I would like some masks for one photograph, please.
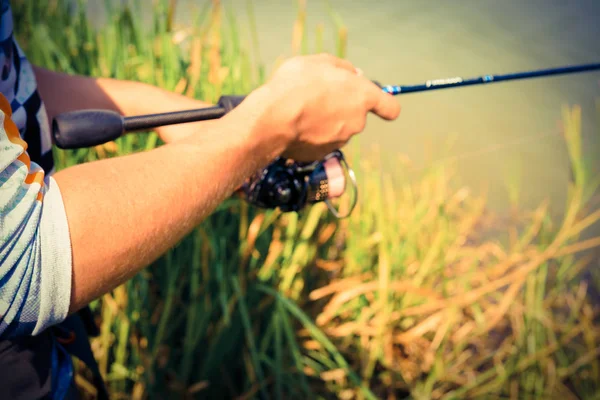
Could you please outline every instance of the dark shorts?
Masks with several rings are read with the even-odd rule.
[[[16,400],[50,399],[52,386],[52,358],[53,338],[51,333],[48,331],[36,336],[22,337],[15,339],[0,341],[0,388],[0,398]],[[73,384],[68,399],[77,399],[77,393]]]

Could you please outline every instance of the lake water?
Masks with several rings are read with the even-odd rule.
[[[330,5],[340,16],[349,31],[347,57],[369,77],[385,84],[413,84],[436,78],[458,76],[469,77],[492,73],[505,73],[600,61],[600,0],[463,0],[429,2],[404,0],[352,1],[330,0]],[[533,206],[549,196],[555,209],[560,209],[566,198],[566,183],[569,176],[567,151],[558,129],[562,105],[577,104],[583,108],[583,130],[587,153],[600,168],[600,124],[595,104],[600,97],[600,72],[586,73],[404,95],[396,97],[403,109],[400,119],[391,123],[370,116],[365,132],[358,139],[361,148],[368,149],[375,142],[384,150],[384,157],[391,158],[404,153],[421,166],[426,166],[424,147],[432,144],[434,159],[450,136],[455,135],[457,139],[449,156],[456,157],[462,182],[477,187],[489,184],[491,205],[500,211],[507,206],[507,197],[503,183],[508,169],[521,167],[524,202]],[[253,4],[262,61],[270,72],[278,58],[291,56],[292,27],[297,15],[297,1],[256,0]],[[314,51],[314,33],[318,23],[326,23],[325,47],[333,51],[335,33],[324,1],[307,0],[307,29],[309,36],[309,50]],[[247,0],[230,0],[222,3],[234,9],[246,42],[250,43],[247,13]],[[190,22],[191,9],[198,8],[205,2],[181,0],[177,3],[177,23]]]

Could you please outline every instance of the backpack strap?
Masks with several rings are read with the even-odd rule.
[[[97,336],[99,332],[97,327],[93,321],[91,311],[87,306],[78,313],[72,315],[60,324],[53,328],[57,341],[58,346],[63,347],[65,351],[81,360],[90,370],[93,375],[93,383],[97,390],[97,399],[102,400],[108,400],[109,396],[107,391],[97,362],[93,355],[88,336]]]
[[[52,400],[65,400],[69,399],[72,393],[73,383],[73,377],[74,370],[72,360],[70,354],[58,343],[56,335],[52,335],[51,366],[51,396]]]

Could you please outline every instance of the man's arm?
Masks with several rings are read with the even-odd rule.
[[[258,91],[249,96],[250,107],[242,105],[201,133],[161,147],[151,151],[79,165],[58,172],[54,176],[62,193],[70,232],[73,260],[73,273],[70,311],[75,311],[125,281],[160,256],[194,228],[255,171],[266,165],[286,148],[285,135],[272,131],[260,120],[266,111],[259,108],[265,93]],[[264,104],[270,103],[264,97]]]
[[[60,171],[52,177],[45,177],[40,168],[30,162],[16,126],[6,118],[1,161],[8,160],[7,166],[0,163],[1,214],[0,232],[10,239],[0,242],[3,285],[0,289],[0,334],[25,334],[39,332],[127,280],[183,238],[253,173],[280,155],[301,161],[318,160],[333,149],[339,148],[364,128],[367,114],[372,112],[385,119],[395,119],[400,111],[398,104],[366,78],[358,76],[351,63],[326,55],[295,58],[283,64],[268,83],[250,94],[238,107],[200,132],[150,151],[73,166]],[[5,116],[10,116],[10,105],[4,101]],[[62,294],[70,295],[70,300],[63,299]]]
[[[183,238],[251,175],[280,155],[299,160],[316,160],[347,142],[351,137],[364,129],[367,113],[371,111],[385,119],[395,119],[400,111],[398,103],[366,78],[358,76],[351,63],[326,55],[293,59],[282,66],[269,83],[251,93],[239,106],[201,132],[150,151],[76,166],[58,172],[55,176],[62,193],[71,234],[73,261],[73,279],[70,311],[76,310],[130,278]]]
[[[138,82],[105,78],[97,78],[61,73],[34,66],[34,71],[38,85],[38,89],[46,107],[50,121],[57,115],[64,112],[86,109],[106,109],[114,111],[126,116],[159,113],[209,107],[211,104],[194,99],[150,85]],[[210,125],[210,121],[161,127],[156,130],[162,139],[167,143],[190,135]]]
[[[52,325],[64,319],[67,315],[70,299],[72,261],[67,221],[59,189],[54,180],[46,175],[41,167],[30,160],[27,151],[28,144],[21,139],[19,130],[12,118],[12,110],[8,99],[0,92],[0,338],[37,334]]]
[[[0,93],[0,338],[34,335],[63,320],[66,316],[122,283],[174,245],[195,227],[248,176],[271,161],[285,148],[290,136],[289,125],[276,128],[264,123],[266,112],[261,106],[273,106],[261,90],[249,97],[250,104],[245,104],[203,132],[150,151],[66,168],[50,177],[28,157],[26,143],[21,138],[7,99]]]

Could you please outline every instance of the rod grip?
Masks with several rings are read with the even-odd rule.
[[[219,99],[218,106],[207,108],[177,112],[129,117],[125,118],[116,112],[108,110],[99,110],[95,109],[74,111],[60,114],[55,117],[52,124],[52,132],[56,145],[62,149],[72,149],[96,146],[118,138],[126,132],[153,129],[160,126],[220,118],[243,102],[246,96],[223,96]]]
[[[102,144],[120,137],[124,132],[124,118],[119,114],[109,110],[95,110],[82,110],[64,113],[57,115],[54,119],[52,125],[52,133],[57,147],[64,149],[74,149],[94,146]]]

